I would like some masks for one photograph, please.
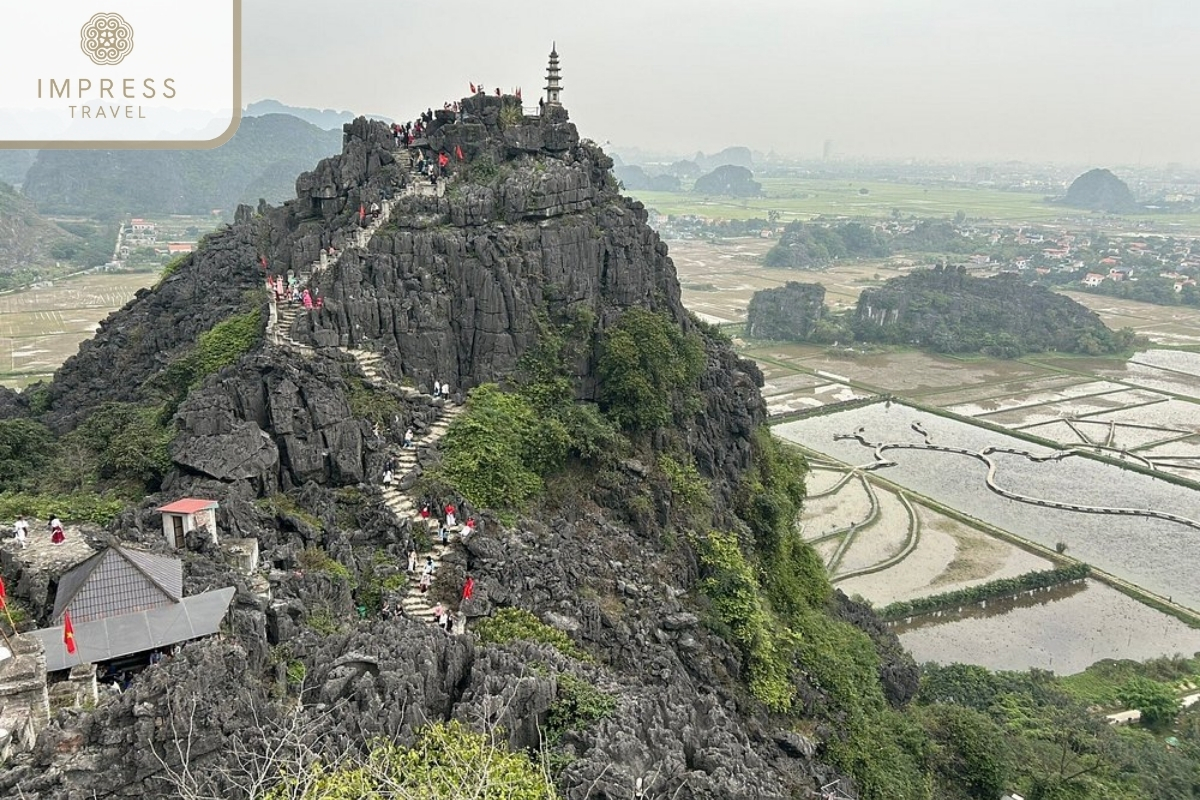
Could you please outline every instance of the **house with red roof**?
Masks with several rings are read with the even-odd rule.
[[[213,544],[217,543],[217,533],[215,513],[220,504],[214,500],[191,498],[183,498],[156,509],[162,516],[163,535],[168,545],[177,549],[184,549],[186,534],[199,528],[205,528],[209,531]]]

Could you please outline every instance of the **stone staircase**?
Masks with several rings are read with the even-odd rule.
[[[442,544],[439,537],[439,522],[436,513],[425,519],[421,517],[415,496],[401,487],[413,483],[409,479],[417,469],[417,455],[420,448],[433,446],[442,438],[453,420],[464,411],[464,406],[454,405],[447,397],[439,407],[439,414],[434,422],[414,437],[412,448],[394,447],[390,453],[396,463],[392,484],[381,488],[385,505],[400,522],[408,521],[414,531],[425,530],[434,544],[431,552],[419,555],[431,558],[435,567],[434,579],[436,583],[442,560],[453,544],[459,540],[463,521],[456,519],[456,526],[449,531],[447,544]],[[410,583],[401,604],[405,616],[434,623],[434,604],[431,599],[432,591],[424,593],[419,590],[419,580],[426,561],[419,559],[417,572],[410,576]],[[367,379],[374,384],[396,386],[380,373],[382,354],[363,350],[347,350],[355,358]],[[399,386],[400,391],[409,396],[425,396],[410,387]],[[465,619],[455,618],[455,633],[465,631]]]
[[[433,560],[435,584],[443,557],[460,537],[461,523],[449,532],[447,544],[442,544],[438,535],[439,523],[436,515],[422,520],[414,498],[399,487],[413,482],[407,479],[417,470],[417,448],[434,446],[445,433],[453,419],[464,410],[464,406],[454,405],[447,397],[440,405],[433,404],[439,411],[435,422],[415,436],[411,448],[394,447],[391,453],[397,464],[392,485],[383,487],[384,504],[399,521],[408,521],[415,532],[424,527],[434,544],[431,552],[420,554]],[[306,355],[312,354],[313,348],[294,339],[291,334],[295,320],[304,310],[302,304],[276,300],[269,304],[268,337],[274,344],[292,348]],[[416,573],[411,576],[402,607],[405,616],[428,622],[435,622],[432,592],[422,593],[419,588],[420,576],[426,562],[419,559]],[[339,348],[353,356],[370,382],[391,387],[410,397],[429,397],[413,388],[397,384],[380,374],[382,353],[346,348]],[[444,196],[446,181],[441,179],[435,186],[424,176],[413,170],[411,153],[405,148],[394,152],[398,162],[411,178],[398,196]],[[350,247],[366,249],[376,232],[389,221],[394,200],[380,202],[381,212],[367,227],[355,231]],[[301,286],[307,285],[324,271],[337,264],[344,248],[331,258],[324,254],[297,276]],[[465,633],[465,619],[456,616],[454,633]]]

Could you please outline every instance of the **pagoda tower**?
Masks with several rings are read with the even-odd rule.
[[[547,72],[546,99],[546,106],[561,106],[559,95],[561,90],[560,79],[560,71],[558,59],[558,55],[556,51],[556,43],[554,43],[549,58],[549,64]]]

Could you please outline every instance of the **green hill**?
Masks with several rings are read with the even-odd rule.
[[[71,260],[87,245],[82,237],[69,232],[42,218],[29,200],[5,183],[0,183],[0,291],[30,282],[47,273],[47,267],[53,267],[56,261]]]
[[[294,176],[308,169],[319,160],[340,151],[342,131],[327,131],[285,114],[243,119],[235,136],[223,146],[212,150],[110,151],[41,150],[25,178],[24,191],[41,212],[80,214],[106,220],[124,214],[162,213],[181,214],[205,214],[216,208],[231,213],[239,202],[256,203],[260,197],[276,203],[294,196]]]

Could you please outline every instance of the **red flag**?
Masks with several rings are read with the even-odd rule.
[[[365,208],[363,204],[360,204],[359,215],[360,221],[365,218]]]
[[[515,91],[515,95],[518,100],[522,99],[521,87],[517,87]]]
[[[458,160],[462,161],[465,157],[461,148],[461,146],[457,145],[455,147],[455,154]]]
[[[438,154],[438,163],[440,167],[445,167],[449,160],[446,154],[443,152]]]
[[[470,90],[471,94],[475,94],[476,92],[476,87],[474,83],[470,81]]]
[[[68,654],[76,654],[76,647],[74,629],[70,617],[69,611],[65,611],[63,616],[64,626],[63,640]]]
[[[6,588],[2,577],[0,577],[0,609],[4,609],[6,606]]]

